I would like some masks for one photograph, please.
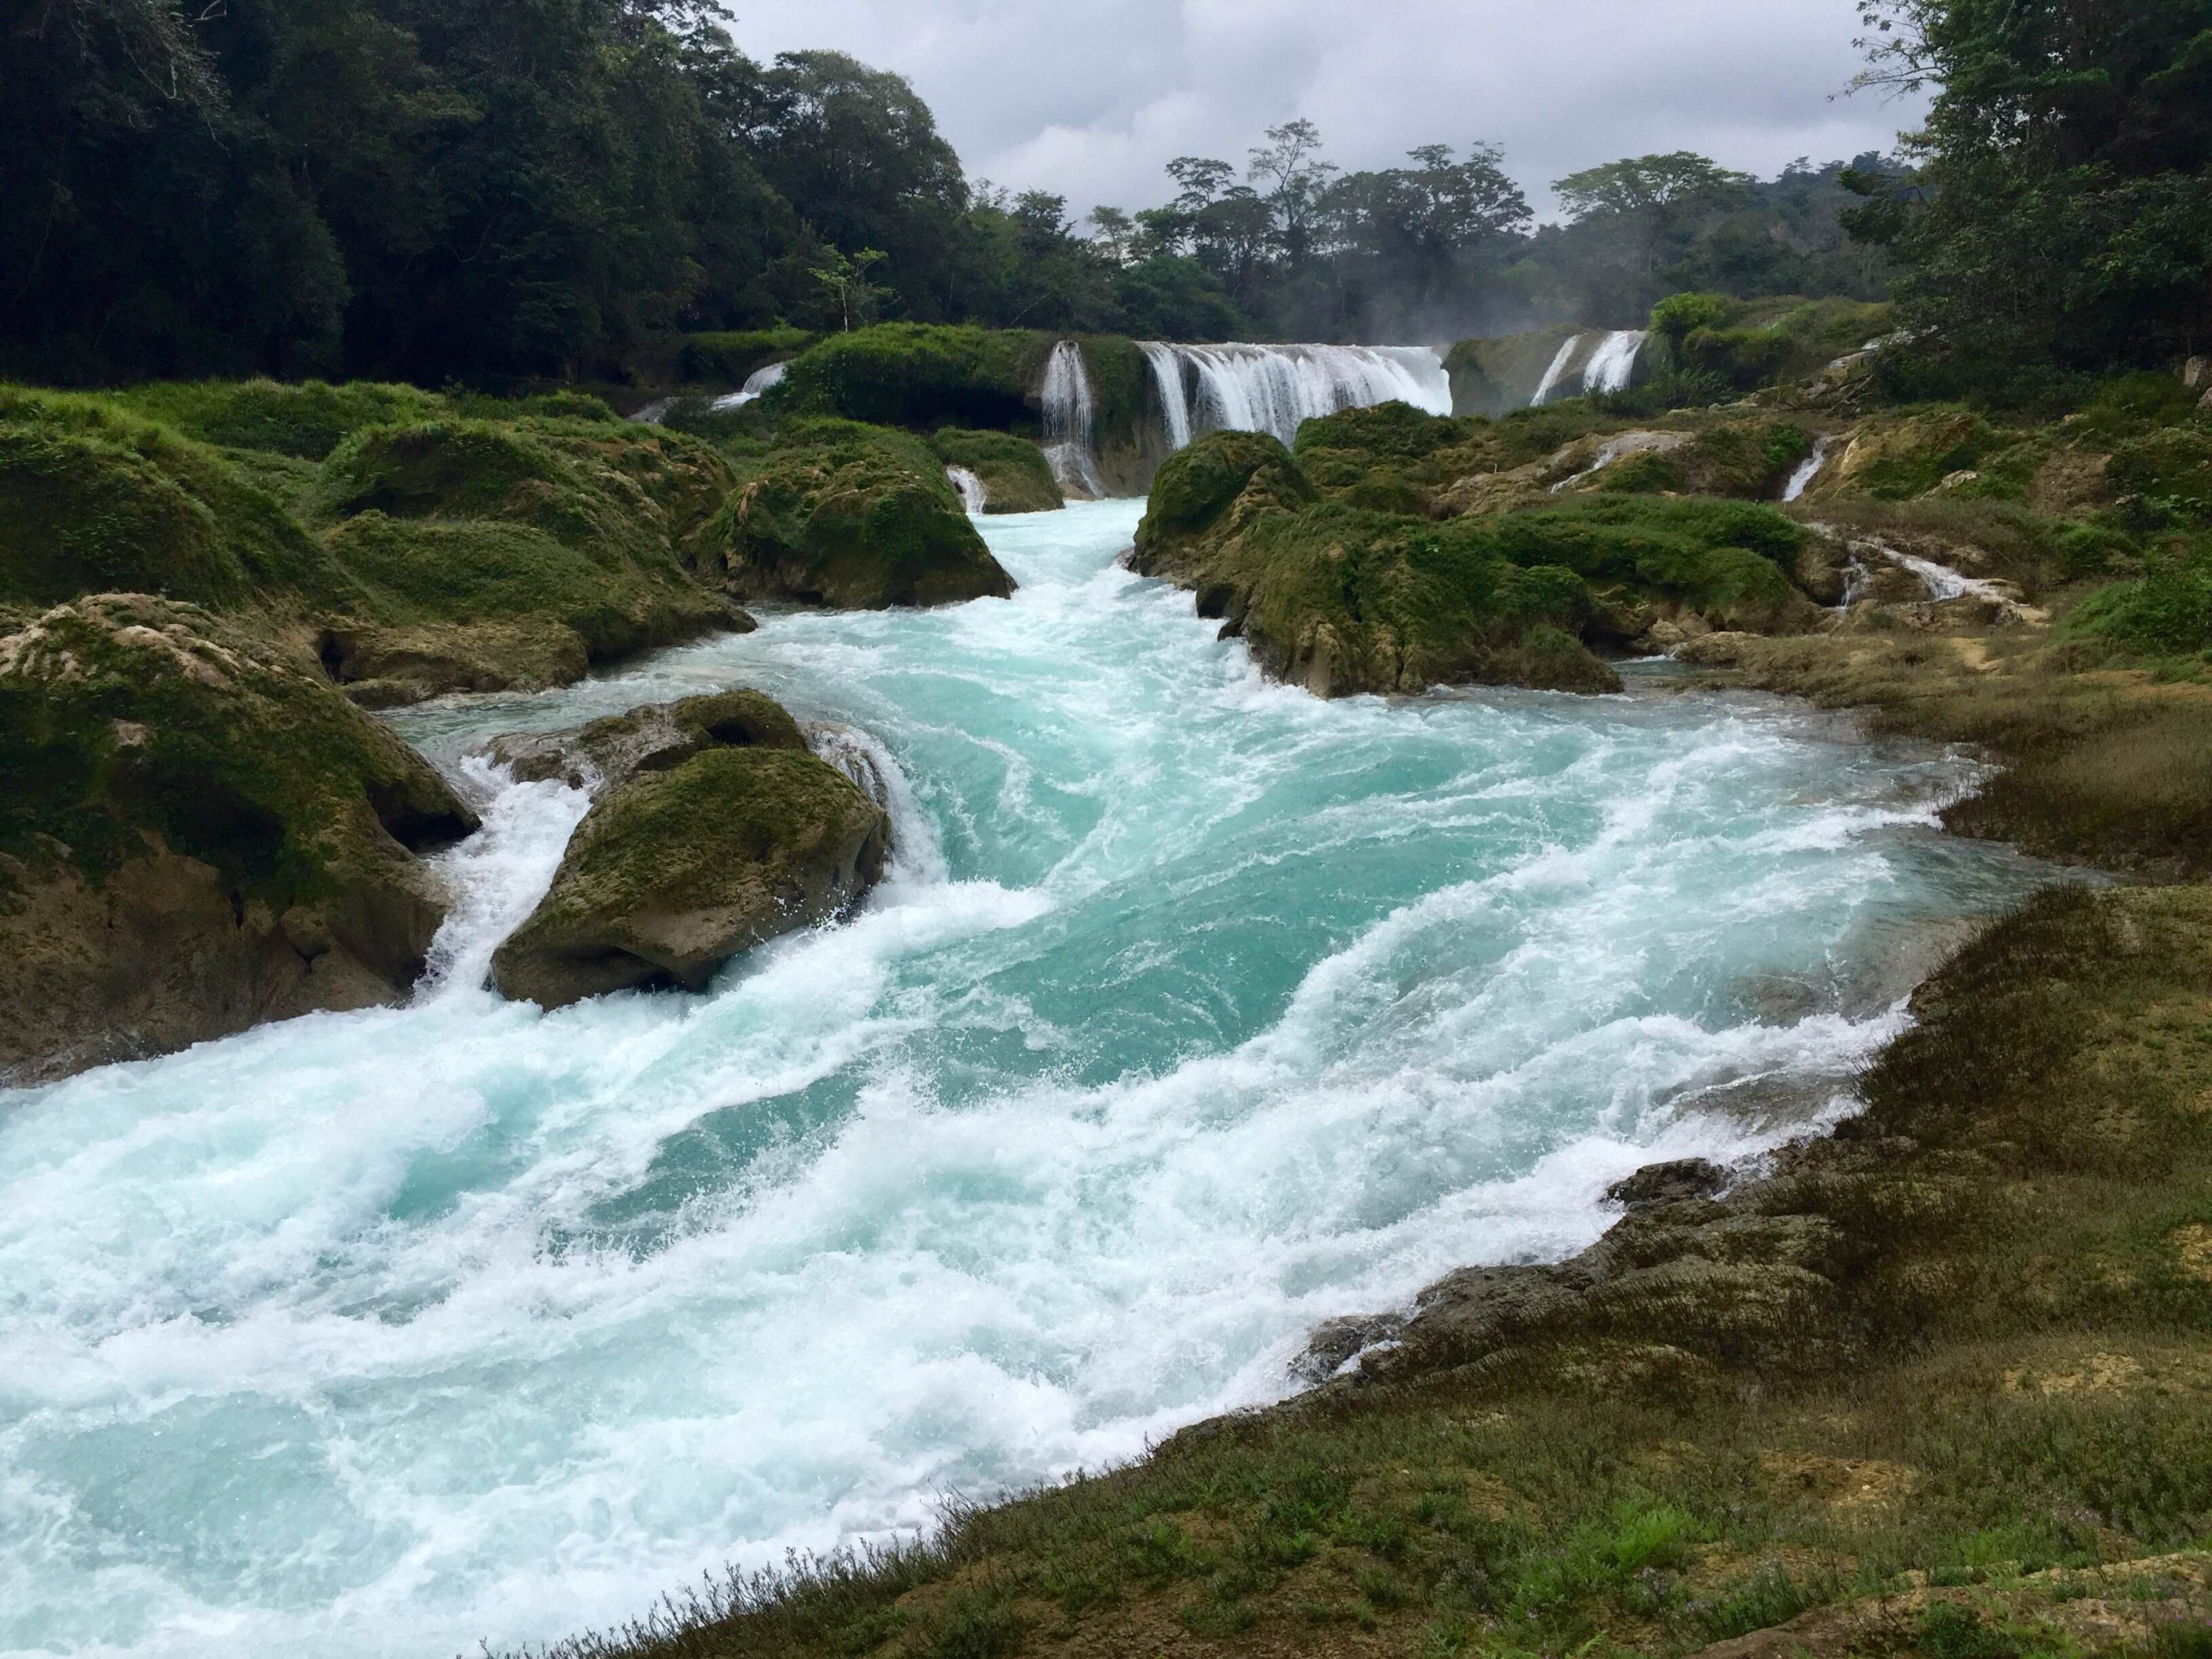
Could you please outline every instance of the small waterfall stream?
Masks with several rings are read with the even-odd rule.
[[[1579,391],[1566,395],[1611,394],[1627,390],[1649,336],[1647,330],[1610,331],[1601,335],[1578,333],[1564,341],[1530,398],[1529,407],[1542,407],[1560,393],[1571,377]],[[1572,374],[1579,362],[1579,375]]]
[[[1830,442],[1828,434],[1816,434],[1811,453],[1793,474],[1786,484],[1782,499],[1784,504],[1800,500],[1826,465]]]
[[[717,412],[726,412],[756,401],[768,392],[784,382],[789,366],[782,362],[764,366],[750,375],[739,391],[715,399],[711,408]]]
[[[988,490],[981,480],[971,469],[952,465],[945,468],[946,476],[960,496],[964,509],[971,515],[982,514],[988,508]]]
[[[1042,392],[1046,439],[1044,451],[1063,489],[1094,500],[1109,495],[1098,469],[1095,441],[1096,398],[1081,350],[1074,342],[1062,341],[1055,346],[1048,363]]]

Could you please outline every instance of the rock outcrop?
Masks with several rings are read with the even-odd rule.
[[[502,994],[551,1009],[614,990],[671,985],[699,990],[720,967],[747,949],[845,912],[880,878],[889,848],[889,816],[844,774],[807,752],[787,714],[742,692],[641,712],[586,729],[565,752],[628,774],[603,793],[576,832],[545,900],[494,957],[494,979]],[[515,764],[544,766],[544,750],[516,752]]]
[[[1402,410],[1371,410],[1307,422],[1295,457],[1267,435],[1221,432],[1203,437],[1163,467],[1136,539],[1132,567],[1194,589],[1200,615],[1224,618],[1224,633],[1243,635],[1266,672],[1325,696],[1361,692],[1420,692],[1440,684],[1497,684],[1582,692],[1618,690],[1618,676],[1592,649],[1654,648],[1666,639],[1723,626],[1795,632],[1816,625],[1820,611],[1791,580],[1806,532],[1779,513],[1746,502],[1617,495],[1551,497],[1522,511],[1437,518],[1361,501],[1376,471],[1421,477],[1467,440],[1467,424]]]
[[[853,608],[937,605],[987,597],[1010,598],[1014,584],[982,541],[944,471],[944,464],[918,439],[884,429],[828,420],[794,423],[704,530],[696,557],[702,575],[720,582],[735,598]]]
[[[781,704],[762,693],[743,689],[635,709],[570,730],[501,736],[489,744],[485,753],[523,783],[560,779],[574,787],[620,785],[640,773],[672,770],[696,756],[716,747],[761,747],[806,754],[810,746],[797,723]]]
[[[140,595],[92,596],[19,623],[0,637],[0,751],[8,755],[11,783],[0,815],[0,1077],[20,1080],[59,1076],[106,1060],[161,1054],[292,1014],[396,1001],[420,977],[446,906],[441,884],[418,856],[472,831],[476,818],[427,761],[326,684],[315,667],[197,607]]]

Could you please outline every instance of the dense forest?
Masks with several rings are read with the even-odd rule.
[[[908,83],[833,52],[790,53],[763,65],[739,52],[706,0],[270,0],[186,11],[173,0],[37,0],[15,12],[0,46],[0,213],[5,371],[50,381],[238,372],[374,375],[416,380],[620,375],[672,332],[911,319],[1179,337],[1437,338],[1559,319],[1630,323],[1675,289],[1873,295],[1886,279],[1886,258],[1845,241],[1839,166],[1797,165],[1765,185],[1683,154],[1624,161],[1563,181],[1570,223],[1540,228],[1495,149],[1425,146],[1393,169],[1342,172],[1304,121],[1271,130],[1241,162],[1186,156],[1170,163],[1164,204],[1133,213],[973,182]]]
[[[1909,320],[1945,343],[1917,356],[1933,377],[1986,384],[2197,349],[2212,331],[2212,48],[2205,0],[2152,0],[2120,9],[2080,1],[1869,0],[1870,88],[1939,86],[1932,121],[1894,157],[1793,165],[1764,182],[1685,151],[1626,158],[1552,182],[1564,220],[1540,227],[1500,151],[1484,143],[1422,146],[1397,167],[1344,171],[1304,120],[1268,130],[1242,159],[1176,157],[1158,204],[1133,211],[975,182],[905,81],[830,52],[747,58],[710,0],[283,0],[185,9],[175,0],[27,0],[1,35],[0,374],[66,383],[198,374],[343,374],[421,381],[663,378],[678,333],[911,319],[1191,339],[1443,340],[1552,323],[1635,326],[1669,293],[1902,298]]]

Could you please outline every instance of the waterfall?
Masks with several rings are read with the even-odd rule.
[[[1583,358],[1579,380],[1580,395],[1618,392],[1627,389],[1648,336],[1647,331],[1611,331],[1598,337]],[[1542,407],[1569,377],[1570,370],[1592,337],[1577,333],[1563,343],[1530,399],[1530,407]]]
[[[1061,486],[1098,500],[1108,494],[1098,471],[1095,447],[1095,396],[1079,346],[1064,340],[1054,348],[1042,391],[1046,441],[1045,453]]]
[[[787,374],[788,363],[778,362],[763,367],[749,377],[740,391],[715,398],[711,407],[714,412],[727,412],[755,401],[769,390],[782,383]]]
[[[1176,349],[1158,342],[1145,343],[1140,348],[1152,368],[1164,419],[1170,450],[1179,450],[1188,446],[1194,437],[1190,405],[1184,384],[1183,361]]]
[[[1306,344],[1261,345],[1237,343],[1204,345],[1139,343],[1149,367],[1169,449],[1179,451],[1204,433],[1221,429],[1267,432],[1289,446],[1303,421],[1398,400],[1439,416],[1451,414],[1450,385],[1439,356],[1429,349]],[[1073,342],[1061,342],[1053,351],[1042,392],[1048,456],[1063,484],[1097,496],[1105,495],[1095,452],[1095,400],[1080,352]]]
[[[1448,416],[1452,409],[1449,380],[1436,353],[1425,349],[1301,344],[1267,346],[1234,343],[1212,345],[1182,345],[1149,342],[1143,348],[1154,372],[1171,447],[1179,449],[1204,431],[1223,429],[1267,432],[1290,445],[1302,422],[1349,410],[1401,400],[1433,415]],[[1196,388],[1194,398],[1186,392],[1186,379]]]
[[[1574,335],[1565,341],[1541,379],[1530,401],[1530,407],[1540,407],[1546,404],[1553,390],[1563,378],[1583,338],[1581,335]]]
[[[1794,502],[1802,498],[1811,483],[1825,465],[1830,441],[1827,434],[1817,434],[1811,453],[1795,471],[1786,484],[1782,500],[1784,503]]]
[[[1648,337],[1645,331],[1616,331],[1608,333],[1593,353],[1584,369],[1583,380],[1584,393],[1617,393],[1628,386],[1637,360]]]
[[[988,505],[988,490],[981,479],[971,469],[957,466],[949,466],[945,468],[946,476],[960,496],[964,508],[971,515],[983,514]]]

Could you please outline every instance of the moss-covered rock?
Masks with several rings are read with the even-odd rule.
[[[614,990],[672,984],[698,990],[732,957],[774,938],[842,913],[879,878],[888,848],[889,817],[843,774],[809,754],[773,745],[710,747],[665,771],[643,771],[605,793],[580,826],[544,902],[495,955],[494,978],[503,995],[553,1008]]]
[[[1065,505],[1064,495],[1042,449],[1026,439],[1004,433],[945,428],[932,434],[928,443],[945,466],[963,468],[975,475],[984,489],[986,514],[1022,514],[1059,509]]]
[[[450,413],[447,399],[412,386],[362,382],[335,385],[318,380],[290,385],[264,379],[243,381],[168,382],[140,386],[114,395],[117,403],[194,440],[215,446],[264,452],[319,462],[348,435],[365,427],[432,421]]]
[[[343,605],[352,594],[341,573],[283,503],[222,454],[97,398],[0,391],[0,599],[44,607],[92,592],[123,590],[154,593],[226,610],[278,599]]]
[[[292,1013],[392,1000],[418,978],[445,906],[439,884],[414,854],[450,842],[474,828],[474,818],[426,761],[330,687],[314,666],[200,609],[145,596],[113,593],[54,609],[0,637],[0,743],[11,784],[0,803],[0,1073],[52,1076],[114,1058],[167,1051]]]
[[[1054,341],[1051,336],[1029,331],[900,323],[881,325],[830,336],[793,360],[784,394],[788,408],[880,425],[928,429],[945,424],[1003,430],[1036,422],[1037,414],[1033,395]]]
[[[97,592],[139,591],[198,603],[256,624],[267,637],[316,641],[329,672],[370,704],[393,704],[447,690],[545,686],[579,678],[593,661],[749,623],[720,596],[701,588],[681,556],[738,482],[728,459],[680,434],[587,418],[438,419],[349,428],[319,466],[276,448],[214,448],[134,412],[134,402],[175,406],[204,429],[313,450],[336,424],[423,396],[385,387],[283,387],[264,382],[241,387],[227,404],[219,385],[146,388],[125,397],[0,391],[0,599],[42,607]],[[287,408],[296,393],[308,413]]]
[[[486,754],[523,783],[561,779],[576,787],[618,784],[641,772],[666,771],[714,747],[762,747],[806,754],[810,748],[798,724],[781,705],[763,693],[742,689],[631,710],[573,730],[504,736],[490,744]]]
[[[1201,615],[1223,617],[1268,672],[1325,696],[1361,691],[1419,691],[1438,684],[1471,681],[1592,692],[1618,689],[1618,678],[1589,647],[1634,646],[1664,622],[1789,631],[1811,626],[1819,611],[1791,580],[1805,532],[1781,514],[1741,502],[1583,496],[1533,510],[1440,521],[1355,505],[1357,485],[1324,499],[1300,464],[1304,456],[1328,466],[1351,454],[1343,431],[1315,433],[1296,459],[1270,437],[1222,433],[1203,438],[1163,469],[1136,542],[1135,568],[1194,589]],[[1449,421],[1423,429],[1391,416],[1416,451],[1432,441],[1449,453]]]
[[[322,627],[320,652],[332,675],[374,703],[404,702],[445,690],[543,687],[578,678],[592,663],[751,623],[692,580],[683,560],[737,478],[727,460],[700,441],[659,428],[449,420],[416,426],[370,428],[350,435],[324,463],[316,495],[326,544],[363,596],[347,615]]]
[[[1014,585],[977,533],[936,455],[921,441],[902,433],[842,421],[795,422],[699,536],[697,566],[738,597],[858,608],[935,605],[1011,595]]]

